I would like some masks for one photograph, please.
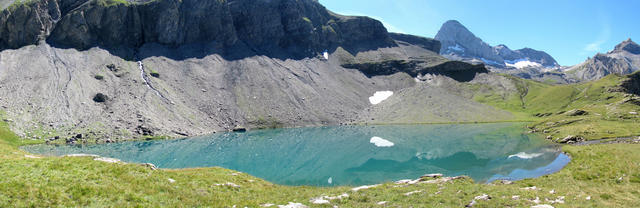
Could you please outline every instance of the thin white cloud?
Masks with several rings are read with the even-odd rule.
[[[386,22],[380,18],[372,17],[373,18],[380,21],[389,32],[403,33],[407,33],[405,31],[387,22]]]
[[[598,38],[594,41],[590,43],[586,44],[583,50],[583,54],[587,53],[591,53],[598,52],[603,50],[602,45],[608,41],[610,39],[612,31],[611,32],[611,27],[607,19],[603,14],[602,12],[598,14],[598,19],[600,23],[601,29]]]

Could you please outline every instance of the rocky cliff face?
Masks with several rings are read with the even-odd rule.
[[[425,49],[436,53],[440,53],[441,46],[441,42],[434,39],[416,36],[412,35],[397,33],[389,33],[390,37],[401,44],[409,44],[419,46]]]
[[[505,45],[500,45],[493,47],[486,43],[476,36],[459,22],[454,20],[451,20],[444,23],[435,38],[442,42],[441,54],[462,59],[476,59],[489,65],[496,67],[511,67],[508,65],[516,65],[516,68],[523,68],[516,63],[525,61],[535,63],[545,67],[557,67],[559,66],[553,57],[544,52],[528,48],[520,49],[515,51],[510,49]]]
[[[598,54],[581,64],[575,66],[568,70],[568,75],[575,79],[585,81],[599,79],[610,74],[616,74],[623,75],[632,73],[636,71],[640,70],[640,46],[630,39],[629,39],[619,44],[611,51],[605,54]]]
[[[256,54],[280,56],[311,57],[325,50],[340,46],[352,52],[390,46],[395,44],[379,21],[366,17],[348,17],[332,14],[316,1],[310,0],[231,0],[225,1],[179,0],[165,0],[142,3],[105,0],[39,0],[12,7],[3,11],[0,17],[0,49],[14,49],[44,40],[54,45],[85,50],[94,46],[101,46],[111,48],[136,48],[148,43],[155,43],[175,47],[188,44],[213,42],[216,49],[225,51],[235,48],[245,48]]]

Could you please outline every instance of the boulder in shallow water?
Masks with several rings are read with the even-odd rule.
[[[237,126],[233,128],[232,131],[235,132],[246,132],[247,130],[245,127],[241,126]]]
[[[444,175],[439,173],[435,173],[433,174],[426,174],[420,177],[420,179],[425,180],[425,179],[428,180],[442,177]]]

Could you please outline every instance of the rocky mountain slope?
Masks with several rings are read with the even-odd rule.
[[[571,78],[585,81],[592,80],[596,80],[604,77],[609,74],[616,74],[621,75],[630,74],[636,71],[640,70],[640,45],[634,42],[630,39],[628,39],[615,46],[615,49],[605,54],[597,54],[593,57],[588,59],[584,63],[571,67],[567,72]]]
[[[406,112],[417,110],[410,122],[478,121],[510,120],[511,114],[455,94],[442,98],[438,95],[451,93],[440,86],[421,84],[421,80],[428,76],[440,77],[453,83],[476,80],[478,75],[488,72],[484,66],[449,60],[439,55],[439,42],[428,38],[388,33],[379,21],[366,17],[343,16],[330,12],[315,0],[234,0],[222,1],[182,0],[131,1],[99,0],[38,0],[12,6],[0,13],[0,104],[12,129],[22,136],[41,139],[59,136],[66,138],[80,134],[81,139],[115,140],[145,136],[189,136],[229,130],[237,126],[252,128],[305,126],[376,122],[385,123],[403,122],[407,120],[387,117],[388,111],[371,110],[374,106],[369,99],[377,91],[397,92],[388,102],[401,103],[416,102],[407,106]],[[450,103],[458,103],[463,106],[454,113]],[[415,94],[427,90],[432,97]]]
[[[542,51],[538,51],[530,48],[525,48],[517,50],[511,50],[505,45],[500,45],[493,47],[486,43],[476,36],[458,21],[454,20],[449,20],[442,25],[435,38],[442,43],[440,54],[463,58],[476,59],[493,66],[500,67],[506,67],[523,68],[527,66],[534,66],[538,65],[546,67],[557,67],[560,65],[550,55]]]
[[[563,74],[558,71],[560,67],[556,60],[547,53],[529,48],[525,48],[517,50],[512,50],[505,45],[491,46],[476,36],[458,21],[451,20],[444,23],[434,39],[441,41],[441,47],[440,54],[452,60],[459,60],[471,63],[483,63],[489,66],[489,69],[497,72],[511,74],[522,78],[543,81],[550,81],[558,83],[566,83],[571,81],[565,78]]]

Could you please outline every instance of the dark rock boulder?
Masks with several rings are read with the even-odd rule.
[[[242,126],[237,126],[233,128],[232,131],[235,132],[246,132],[247,130],[248,129]]]
[[[108,100],[108,96],[105,95],[101,93],[97,93],[93,98],[93,101],[99,103],[103,103],[107,101]]]
[[[575,110],[571,110],[565,113],[565,115],[570,116],[579,116],[586,115],[589,113],[586,111],[578,109],[573,109]]]
[[[154,134],[153,130],[152,130],[149,128],[145,126],[141,125],[140,125],[136,127],[136,133],[137,133],[144,136],[153,136]]]
[[[560,138],[555,142],[562,143],[566,143],[571,144],[579,142],[581,142],[585,141],[585,139],[581,137],[572,135],[568,135],[568,136],[564,138]]]

